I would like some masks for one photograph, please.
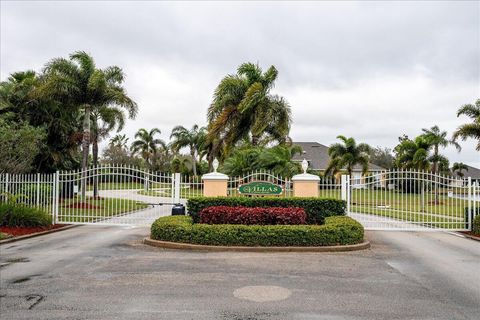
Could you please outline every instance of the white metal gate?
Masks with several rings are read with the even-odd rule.
[[[470,178],[466,179],[461,179],[419,171],[411,171],[398,170],[372,174],[359,179],[346,176],[342,176],[342,196],[347,202],[347,214],[362,223],[367,230],[424,230],[428,231],[443,230],[470,230],[473,217],[478,211],[480,198],[478,187],[472,183]]]
[[[55,207],[54,215],[57,223],[82,224],[127,225],[149,225],[157,218],[171,213],[172,204],[180,201],[179,196],[180,181],[179,174],[171,174],[147,171],[129,166],[103,166],[88,169],[84,171],[65,171],[57,173],[56,194],[54,199]]]

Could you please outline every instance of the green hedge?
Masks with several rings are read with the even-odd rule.
[[[322,246],[355,244],[363,242],[364,230],[361,224],[349,217],[327,217],[324,225],[268,225],[264,226],[256,225],[214,225],[193,223],[192,218],[188,216],[170,216],[157,219],[151,226],[151,239],[175,242],[210,245],[237,246]]]
[[[0,226],[13,227],[36,227],[47,226],[52,223],[51,216],[43,211],[35,208],[31,208],[21,204],[0,204]]]
[[[346,205],[346,201],[334,199],[310,197],[312,198],[288,198],[268,197],[262,198],[258,197],[254,198],[242,197],[195,197],[188,199],[187,204],[188,213],[193,219],[195,223],[199,222],[199,215],[202,209],[212,206],[234,206],[257,207],[296,207],[303,208],[307,215],[307,224],[323,224],[326,217],[334,216],[345,215]]]
[[[480,235],[480,213],[479,215],[475,215],[477,216],[473,219],[472,228],[472,233],[477,234],[475,235]]]

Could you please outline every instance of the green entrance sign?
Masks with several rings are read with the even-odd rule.
[[[278,195],[282,193],[282,187],[273,183],[264,181],[255,181],[239,186],[238,190],[240,194],[251,195]]]

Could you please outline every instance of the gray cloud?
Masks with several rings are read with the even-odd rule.
[[[398,136],[404,133],[414,137],[423,128],[437,124],[449,133],[465,120],[455,118],[455,111],[460,105],[471,102],[480,97],[480,2],[317,2],[206,3],[184,2],[22,2],[1,2],[1,79],[5,79],[9,73],[24,69],[39,69],[52,57],[65,56],[76,50],[86,50],[94,56],[99,66],[120,65],[127,74],[127,88],[140,104],[141,111],[137,120],[128,124],[126,131],[130,136],[140,127],[159,126],[166,135],[175,124],[205,123],[205,112],[217,83],[226,73],[233,73],[239,64],[246,61],[258,62],[265,68],[272,64],[280,70],[280,76],[275,91],[283,96],[292,104],[294,117],[292,136],[298,140],[313,140],[329,144],[341,133],[375,145],[395,146]],[[461,154],[448,148],[445,152],[453,161],[461,161],[480,166],[480,156],[467,141]]]

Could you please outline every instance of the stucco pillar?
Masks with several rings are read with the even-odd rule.
[[[302,162],[302,167],[305,173],[296,175],[292,177],[293,187],[293,193],[294,197],[319,197],[319,183],[320,179],[319,176],[314,175],[306,173],[308,166],[308,162],[304,159]]]
[[[213,163],[214,172],[209,173],[202,176],[203,186],[203,196],[210,197],[223,196],[227,196],[227,191],[228,187],[227,185],[229,178],[228,176],[222,173],[217,172],[218,166],[218,161],[216,158]]]

